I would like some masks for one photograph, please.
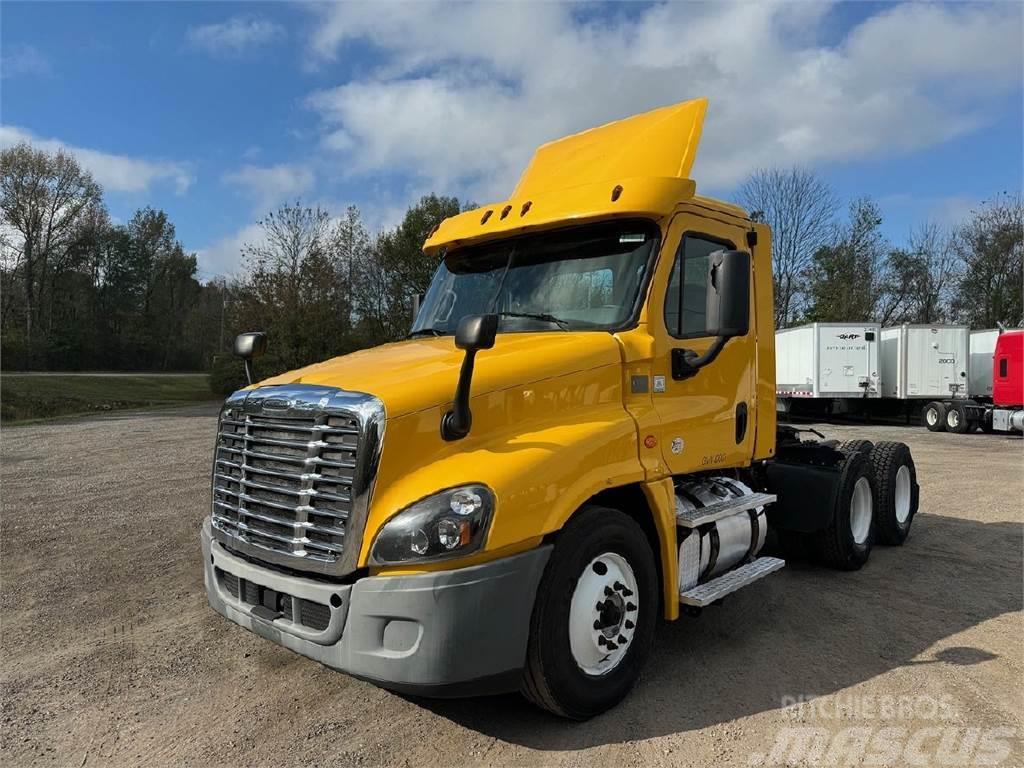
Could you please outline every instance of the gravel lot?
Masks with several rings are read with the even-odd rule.
[[[926,765],[933,765],[941,730],[1005,728],[1002,765],[1024,766],[1022,519],[1024,441],[991,435],[931,434],[918,427],[818,427],[830,436],[904,440],[912,446],[922,487],[920,515],[904,548],[878,548],[862,572],[838,573],[796,564],[698,617],[660,626],[644,678],[622,706],[585,724],[565,723],[534,710],[516,696],[457,701],[419,701],[401,697],[338,674],[260,639],[212,613],[203,594],[198,529],[208,507],[208,478],[215,423],[213,407],[193,408],[3,429],[0,610],[3,659],[0,759],[5,765],[249,765],[428,766],[457,765],[701,766],[756,765],[789,727],[815,727],[833,734],[848,726],[939,728],[922,747]],[[883,718],[873,710],[838,710],[871,701],[942,702],[939,712],[919,706]],[[814,709],[783,706],[802,694],[825,696]],[[904,765],[899,751],[884,764]]]

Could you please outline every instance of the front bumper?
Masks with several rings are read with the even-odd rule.
[[[209,518],[201,526],[205,586],[210,606],[223,616],[265,638],[333,668],[400,692],[434,696],[460,696],[516,690],[523,666],[535,593],[552,547],[547,546],[477,566],[410,576],[367,577],[348,585],[337,585],[287,574],[257,565],[230,553],[212,538]],[[305,609],[281,613],[282,600],[295,605],[315,603],[317,621],[303,624]]]

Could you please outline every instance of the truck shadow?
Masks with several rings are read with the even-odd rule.
[[[922,664],[985,665],[997,656],[973,647],[949,647],[930,652],[932,645],[992,618],[1022,609],[1024,590],[1020,577],[1022,546],[1020,523],[990,523],[920,514],[910,540],[901,548],[876,547],[869,564],[859,572],[841,573],[797,563],[692,618],[660,624],[645,672],[631,694],[616,708],[585,723],[571,723],[538,711],[516,695],[477,699],[419,702],[436,714],[488,736],[540,750],[571,750],[690,731],[781,708],[796,697],[832,694],[902,666]],[[896,695],[915,695],[914,689]]]

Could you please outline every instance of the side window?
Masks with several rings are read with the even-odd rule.
[[[713,240],[700,235],[688,234],[683,237],[673,265],[665,301],[664,314],[666,326],[670,334],[676,338],[699,337],[707,334],[706,310],[710,254],[720,250],[734,248],[731,244]]]
[[[1008,357],[1002,357],[999,362],[999,378],[1008,378]]]

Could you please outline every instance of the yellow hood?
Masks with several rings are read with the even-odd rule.
[[[325,385],[375,395],[384,402],[388,418],[448,404],[452,401],[464,353],[455,348],[453,336],[415,339],[384,345],[335,358],[262,381],[257,386],[301,383]],[[477,353],[471,395],[477,396],[570,373],[619,363],[621,359],[618,343],[611,334],[603,332],[500,333],[494,348]]]

